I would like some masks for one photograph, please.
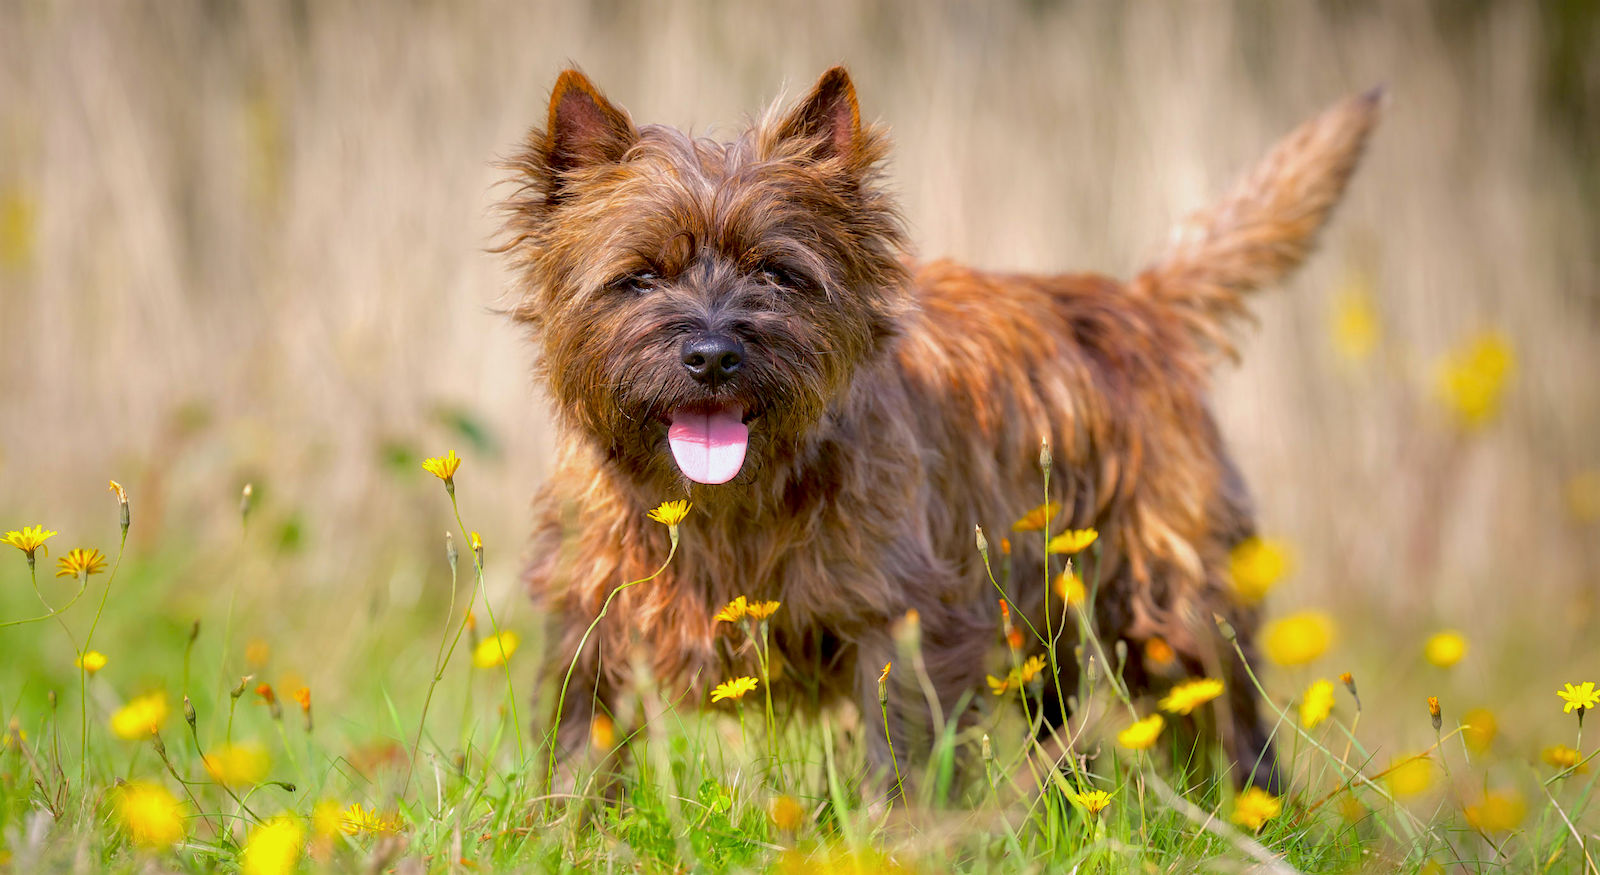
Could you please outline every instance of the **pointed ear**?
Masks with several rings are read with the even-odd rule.
[[[844,67],[834,67],[823,74],[809,94],[788,113],[778,127],[779,140],[803,139],[815,142],[810,153],[818,160],[838,157],[849,160],[856,156],[861,138],[860,114],[855,89]]]
[[[558,78],[551,95],[544,152],[549,169],[557,176],[570,170],[619,161],[639,137],[626,112],[609,102],[585,75],[575,69],[567,69]]]

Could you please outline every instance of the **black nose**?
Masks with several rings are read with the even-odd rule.
[[[742,343],[724,334],[711,333],[687,341],[682,348],[682,361],[689,373],[699,382],[713,385],[730,377],[742,365],[744,350]]]

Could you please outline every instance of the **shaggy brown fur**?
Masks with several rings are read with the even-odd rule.
[[[1099,583],[1095,622],[1104,642],[1128,642],[1127,680],[1137,693],[1170,681],[1143,665],[1144,642],[1158,635],[1176,649],[1183,671],[1223,675],[1230,688],[1220,727],[1241,778],[1275,781],[1270,742],[1249,682],[1218,634],[1213,614],[1228,619],[1248,653],[1258,616],[1233,597],[1225,572],[1228,549],[1253,532],[1251,505],[1206,404],[1213,364],[1230,354],[1228,324],[1244,312],[1244,292],[1279,280],[1303,259],[1351,175],[1379,110],[1377,93],[1344,101],[1295,131],[1221,203],[1181,225],[1164,255],[1129,284],[1097,275],[1008,275],[906,257],[901,222],[877,178],[886,136],[862,121],[846,71],[834,68],[789,112],[772,111],[730,144],[691,138],[667,126],[637,126],[575,69],[560,75],[545,123],[512,163],[520,189],[508,202],[508,252],[521,280],[516,317],[529,325],[559,418],[559,463],[538,496],[529,583],[555,623],[554,664],[578,663],[561,715],[562,744],[581,749],[595,710],[615,707],[640,652],[658,680],[700,702],[710,685],[754,670],[753,653],[712,613],[737,595],[782,601],[770,633],[783,669],[772,694],[805,710],[848,699],[875,716],[880,668],[898,658],[890,627],[910,610],[919,611],[926,668],[946,712],[997,670],[998,603],[973,542],[974,525],[999,533],[1041,499],[1040,439],[1053,447],[1052,495],[1064,508],[1056,525],[1099,529],[1099,560],[1083,570]],[[736,478],[718,486],[690,481],[668,451],[667,426],[685,410],[741,409],[749,426],[748,452]],[[614,587],[655,571],[668,553],[668,534],[644,515],[660,501],[686,497],[694,503],[677,557],[657,580],[623,591],[580,655],[579,640]],[[1016,538],[1008,597],[1042,630],[1044,598],[1041,538]],[[743,365],[709,387],[688,374],[682,345],[713,331],[743,343]],[[894,684],[889,708],[900,755],[926,744],[929,707],[914,684]],[[1070,641],[1058,653],[1068,691],[1077,684]],[[880,763],[888,763],[881,734],[861,733]],[[1065,703],[1046,702],[1052,721],[1065,719]]]

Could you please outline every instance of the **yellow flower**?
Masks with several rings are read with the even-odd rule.
[[[1267,821],[1279,816],[1283,810],[1281,798],[1274,796],[1258,787],[1249,787],[1239,794],[1234,801],[1234,809],[1230,817],[1233,822],[1254,832],[1258,832]]]
[[[1514,790],[1497,790],[1488,792],[1475,804],[1467,806],[1465,813],[1467,821],[1472,825],[1485,832],[1508,832],[1518,827],[1526,817],[1527,806],[1521,794]]]
[[[1152,714],[1133,723],[1117,734],[1117,741],[1121,746],[1134,750],[1146,750],[1155,744],[1164,727],[1164,718],[1159,714]]]
[[[1302,699],[1299,710],[1301,725],[1307,729],[1314,728],[1327,719],[1334,704],[1334,688],[1330,681],[1320,678],[1308,687]]]
[[[502,665],[514,654],[520,644],[518,635],[510,630],[503,630],[496,635],[486,638],[478,644],[473,653],[473,662],[476,667],[488,669]]]
[[[1080,576],[1075,572],[1069,569],[1062,572],[1054,579],[1053,588],[1056,595],[1066,603],[1075,607],[1080,607],[1086,602],[1086,587]]]
[[[727,699],[736,700],[740,699],[746,694],[755,690],[759,683],[754,677],[740,677],[718,685],[712,690],[711,701],[716,702]]]
[[[595,714],[591,722],[590,744],[595,750],[603,753],[612,750],[615,744],[615,728],[614,723],[610,717],[604,714]]]
[[[242,854],[242,875],[286,875],[294,871],[301,855],[306,836],[304,827],[292,816],[280,815],[255,828],[251,833]]]
[[[1010,688],[1011,678],[1010,676],[1003,680],[991,675],[987,675],[986,680],[994,695],[999,696],[1004,694]]]
[[[184,836],[184,817],[179,801],[164,786],[144,781],[133,781],[121,789],[117,803],[119,816],[131,839],[135,844],[156,849],[170,847]]]
[[[1172,663],[1176,657],[1174,650],[1163,638],[1153,637],[1146,640],[1144,648],[1145,659],[1154,666],[1161,667]]]
[[[1385,774],[1391,793],[1398,798],[1414,797],[1425,792],[1432,786],[1434,774],[1433,763],[1426,753],[1413,756],[1400,758],[1393,762]]]
[[[1331,617],[1319,612],[1300,612],[1268,623],[1263,631],[1262,646],[1267,657],[1274,662],[1286,666],[1297,666],[1312,662],[1328,649],[1336,633],[1336,627]]]
[[[1068,794],[1070,801],[1082,808],[1091,815],[1097,815],[1111,804],[1112,797],[1108,792],[1096,789],[1082,792]]]
[[[322,838],[330,838],[343,831],[344,819],[338,802],[330,799],[323,799],[314,806],[312,816],[312,827],[315,834]]]
[[[769,809],[769,816],[774,826],[781,831],[793,833],[797,831],[805,822],[807,814],[805,809],[794,797],[786,795],[780,795],[773,800]]]
[[[769,618],[782,604],[778,601],[770,601],[758,602],[752,601],[747,603],[747,614],[751,619],[759,621]]]
[[[1565,684],[1563,690],[1557,691],[1557,695],[1565,702],[1563,712],[1568,713],[1577,710],[1593,708],[1600,704],[1600,692],[1597,693],[1594,682],[1585,682],[1580,686],[1576,686],[1570,683]]]
[[[105,556],[97,549],[74,548],[65,556],[58,558],[58,568],[55,577],[75,577],[81,575],[85,577],[102,572],[106,565]]]
[[[1224,691],[1224,683],[1219,679],[1203,678],[1183,682],[1171,688],[1168,695],[1158,702],[1159,707],[1170,713],[1188,715],[1202,705],[1214,699]]]
[[[1229,556],[1229,570],[1234,589],[1247,603],[1258,603],[1292,568],[1292,558],[1287,545],[1281,541],[1251,536],[1233,547]]]
[[[1541,756],[1544,762],[1559,769],[1571,769],[1576,767],[1575,772],[1582,773],[1587,771],[1587,765],[1579,765],[1583,758],[1581,752],[1573,748],[1563,745],[1557,745],[1543,749]]]
[[[48,553],[44,543],[49,538],[57,534],[57,532],[44,530],[42,526],[29,527],[25,526],[19,531],[13,530],[8,532],[4,538],[0,538],[0,542],[14,546],[25,554],[30,562],[34,560],[35,552],[41,549]]]
[[[749,605],[745,596],[739,596],[731,601],[714,616],[714,621],[736,623],[749,614]]]
[[[1046,660],[1041,655],[1032,655],[1020,666],[1020,682],[1024,684],[1032,682],[1047,666]]]
[[[158,731],[168,717],[169,711],[165,694],[158,691],[135,698],[114,713],[111,719],[111,730],[119,737],[130,740],[144,738]]]
[[[345,811],[340,828],[348,835],[355,835],[359,833],[367,833],[378,834],[399,832],[401,826],[398,816],[385,816],[373,810],[367,809],[358,803],[352,803]]]
[[[1504,393],[1516,366],[1514,351],[1505,335],[1490,331],[1474,338],[1442,356],[1437,364],[1439,397],[1453,413],[1462,427],[1470,429],[1481,427],[1491,421],[1498,413]]]
[[[1492,712],[1482,707],[1467,711],[1462,717],[1464,742],[1475,752],[1482,753],[1489,750],[1497,734],[1497,720]]]
[[[1097,530],[1091,528],[1073,530],[1067,530],[1051,537],[1047,543],[1046,550],[1048,554],[1074,554],[1083,550],[1095,542],[1098,536]]]
[[[1370,280],[1362,273],[1351,276],[1346,286],[1335,298],[1331,327],[1334,348],[1343,357],[1355,362],[1365,361],[1376,348],[1381,336],[1381,325],[1370,287]]]
[[[220,784],[233,787],[258,784],[268,773],[270,762],[267,751],[262,745],[251,742],[222,746],[203,756],[203,765],[214,781]]]
[[[1060,510],[1059,502],[1050,501],[1031,509],[1014,523],[1012,528],[1013,532],[1024,532],[1045,530],[1051,521],[1056,517]]]
[[[1449,668],[1460,662],[1467,652],[1467,642],[1463,635],[1454,630],[1444,630],[1428,638],[1425,647],[1425,658],[1432,664],[1441,668]]]
[[[461,460],[456,454],[454,450],[449,450],[445,456],[425,459],[422,465],[423,469],[433,474],[440,480],[450,483],[461,464]]]
[[[91,675],[95,674],[107,664],[107,659],[100,651],[89,650],[75,660],[75,665]]]
[[[670,527],[679,525],[687,516],[692,504],[686,500],[677,500],[663,503],[647,513],[648,517],[657,522]]]

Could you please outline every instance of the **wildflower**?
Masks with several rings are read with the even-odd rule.
[[[331,838],[343,830],[343,816],[338,802],[330,799],[325,799],[316,803],[312,812],[312,831],[320,838]]]
[[[184,836],[184,819],[180,804],[173,794],[162,785],[136,780],[126,785],[121,789],[117,803],[118,814],[131,839],[135,844],[154,849],[168,848]]]
[[[1260,601],[1291,569],[1291,558],[1287,546],[1280,541],[1251,536],[1237,545],[1229,553],[1229,570],[1234,589],[1245,602],[1253,604]]]
[[[203,764],[208,774],[219,784],[234,787],[259,784],[266,776],[271,765],[266,748],[256,742],[225,745],[203,756]]]
[[[1281,799],[1257,787],[1249,787],[1235,798],[1233,811],[1230,817],[1232,822],[1257,833],[1267,821],[1279,816],[1282,811],[1282,803]]]
[[[1144,642],[1144,653],[1146,661],[1155,666],[1164,666],[1172,663],[1176,656],[1172,647],[1162,637],[1151,637]]]
[[[1220,680],[1207,678],[1186,681],[1171,688],[1168,695],[1158,702],[1159,707],[1171,713],[1185,715],[1192,713],[1195,709],[1219,696],[1224,690],[1224,683]]]
[[[1061,509],[1059,502],[1049,501],[1030,510],[1015,522],[1012,527],[1012,532],[1025,532],[1045,530]]]
[[[1008,556],[1012,554],[1012,545],[1008,537],[1002,537],[1000,544],[1002,554]]]
[[[1391,794],[1398,798],[1414,797],[1425,792],[1433,785],[1434,769],[1432,761],[1426,753],[1397,759],[1385,773]]]
[[[738,596],[714,615],[714,622],[723,622],[736,623],[748,615],[749,611],[748,599],[744,596]]]
[[[311,693],[308,687],[302,686],[294,692],[294,697],[302,712],[306,731],[310,732],[313,727],[313,722],[311,704]]]
[[[1318,612],[1301,612],[1278,619],[1267,624],[1262,634],[1262,647],[1269,659],[1283,666],[1297,666],[1312,662],[1326,651],[1333,640],[1336,630],[1333,620],[1325,614]]]
[[[1518,827],[1526,817],[1527,806],[1521,794],[1514,790],[1497,790],[1487,792],[1477,803],[1467,806],[1464,813],[1469,824],[1484,832],[1508,832]]]
[[[1361,710],[1359,695],[1352,673],[1348,672],[1344,672],[1340,676],[1341,681],[1355,700],[1357,711]]]
[[[1120,745],[1132,750],[1144,750],[1153,746],[1164,728],[1164,719],[1158,712],[1135,722],[1117,734],[1117,740]]]
[[[170,714],[165,694],[158,691],[135,698],[114,713],[111,718],[111,729],[118,737],[129,740],[143,738],[157,732]]]
[[[1098,532],[1092,528],[1074,530],[1070,529],[1051,537],[1047,542],[1046,549],[1047,554],[1076,554],[1095,542],[1098,537]]]
[[[1333,684],[1327,680],[1319,679],[1308,687],[1302,699],[1299,710],[1301,725],[1307,729],[1314,728],[1327,719],[1334,704]]]
[[[1426,699],[1433,728],[1437,733],[1440,729],[1442,724],[1442,718],[1439,700],[1436,696],[1430,696]]]
[[[615,742],[615,728],[612,719],[604,714],[595,714],[591,722],[590,742],[593,749],[599,752],[608,752],[613,749]]]
[[[59,559],[56,577],[86,577],[102,572],[106,565],[105,556],[97,549],[75,548]]]
[[[1093,817],[1109,807],[1111,801],[1111,796],[1107,791],[1095,789],[1087,791],[1072,793],[1068,794],[1070,801],[1082,808]]]
[[[1053,588],[1056,595],[1063,601],[1075,607],[1081,607],[1086,601],[1086,587],[1081,577],[1074,571],[1069,568],[1060,573],[1053,582]]]
[[[891,630],[897,645],[905,652],[913,652],[920,648],[921,635],[920,622],[920,614],[915,608],[907,610],[898,623]]]
[[[780,831],[792,833],[797,831],[804,824],[806,817],[806,812],[802,805],[794,797],[787,795],[780,795],[772,800],[768,813],[772,823]]]
[[[711,697],[712,703],[727,699],[736,700],[740,699],[746,694],[755,690],[759,683],[754,677],[740,677],[720,684],[714,688]]]
[[[100,651],[90,650],[75,659],[75,665],[91,675],[95,674],[107,664],[107,659]]]
[[[1462,717],[1464,742],[1475,752],[1482,753],[1489,750],[1497,734],[1497,720],[1492,712],[1483,708],[1468,710]]]
[[[520,644],[518,635],[510,630],[503,630],[497,634],[484,639],[473,651],[473,662],[476,667],[486,669],[503,665],[515,652]]]
[[[1587,767],[1581,764],[1583,759],[1581,752],[1573,748],[1563,745],[1557,745],[1543,749],[1541,759],[1548,764],[1560,770],[1574,769],[1578,774],[1587,771]]]
[[[760,602],[750,601],[747,606],[747,614],[751,619],[759,621],[767,619],[781,607],[781,601],[768,601]]]
[[[1442,401],[1456,416],[1458,422],[1463,428],[1472,429],[1484,426],[1497,415],[1504,394],[1516,365],[1514,352],[1507,338],[1500,333],[1490,332],[1478,336],[1442,356],[1438,363],[1438,392]]]
[[[484,551],[484,547],[482,538],[479,532],[475,531],[469,532],[469,545],[475,555],[477,563],[480,567],[483,565]]]
[[[242,875],[287,875],[295,870],[300,857],[305,839],[305,830],[296,819],[288,815],[280,815],[255,828],[251,833],[242,853]]]
[[[8,532],[4,538],[0,538],[0,543],[8,544],[15,547],[24,553],[31,568],[35,561],[35,552],[41,550],[48,553],[45,542],[48,538],[55,536],[57,532],[44,530],[41,524],[31,527],[24,526],[20,531],[13,530]]]
[[[1011,679],[1009,675],[1003,680],[992,675],[987,675],[986,680],[994,695],[999,696],[1004,694],[1010,689]]]
[[[1331,324],[1333,345],[1336,352],[1349,361],[1358,363],[1366,360],[1376,348],[1381,336],[1381,326],[1371,290],[1370,280],[1363,274],[1357,273],[1352,276],[1343,290],[1336,296]]]
[[[892,667],[892,663],[886,663],[882,671],[878,680],[878,697],[881,705],[886,707],[888,700],[888,688],[887,684],[889,675]]]
[[[1444,630],[1433,635],[1427,639],[1424,650],[1425,657],[1428,662],[1440,668],[1449,668],[1460,662],[1467,652],[1467,642],[1463,635],[1454,630]]]
[[[129,501],[125,490],[120,483],[114,480],[109,480],[109,489],[117,498],[119,505],[119,523],[124,540],[131,522]]]
[[[1047,666],[1046,660],[1041,656],[1036,654],[1031,656],[1020,666],[1019,673],[1020,682],[1024,684],[1031,683]]]
[[[975,525],[975,540],[978,551],[987,563],[988,557],[988,542],[981,525]]]
[[[360,803],[352,803],[344,812],[341,828],[348,835],[355,835],[359,833],[381,834],[399,832],[401,825],[397,816],[385,816],[373,810],[364,808]]]
[[[679,525],[687,516],[692,504],[686,500],[679,500],[662,503],[647,513],[648,517],[657,522],[670,527]]]
[[[456,454],[454,450],[449,450],[445,456],[425,459],[422,465],[423,469],[431,473],[446,484],[453,492],[453,476],[460,467],[461,460]]]
[[[257,686],[255,692],[269,708],[269,713],[273,720],[281,720],[282,714],[282,708],[270,683],[263,682]]]
[[[1564,689],[1557,691],[1557,695],[1565,702],[1563,713],[1570,713],[1575,710],[1579,711],[1581,718],[1583,711],[1600,705],[1600,693],[1596,690],[1594,682],[1585,682],[1579,686],[1568,683],[1564,685]]]
[[[1006,639],[1008,647],[1013,652],[1018,651],[1022,648],[1024,641],[1022,631],[1014,626],[1006,630]]]

